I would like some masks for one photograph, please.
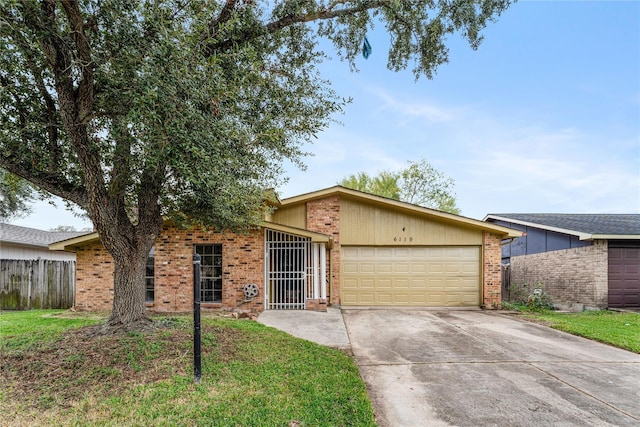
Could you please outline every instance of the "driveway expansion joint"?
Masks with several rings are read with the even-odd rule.
[[[622,414],[635,420],[640,420],[640,418],[633,415],[604,400],[599,398],[591,393],[589,393],[585,390],[574,385],[549,372],[541,367],[534,365],[536,364],[529,363],[530,366],[538,370],[556,381],[557,381],[588,397],[597,401]]]

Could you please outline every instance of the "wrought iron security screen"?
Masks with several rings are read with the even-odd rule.
[[[287,233],[266,229],[265,233],[266,251],[266,297],[267,309],[305,309],[306,298],[309,293],[308,284],[309,268],[310,262],[309,257],[311,253],[311,239]]]

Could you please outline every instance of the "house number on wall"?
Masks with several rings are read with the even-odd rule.
[[[413,237],[397,237],[397,236],[393,238],[394,242],[400,242],[402,243],[409,242],[409,243],[413,241]]]

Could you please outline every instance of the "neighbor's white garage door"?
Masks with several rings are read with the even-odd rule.
[[[343,246],[341,253],[341,305],[392,306],[480,306],[480,247],[357,247]]]

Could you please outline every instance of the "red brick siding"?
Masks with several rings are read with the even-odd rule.
[[[156,242],[155,249],[155,301],[149,308],[155,311],[170,312],[189,311],[193,309],[193,264],[194,244],[222,244],[223,279],[222,283],[223,291],[222,304],[203,303],[202,308],[215,308],[236,309],[244,311],[262,311],[264,307],[264,234],[263,230],[256,230],[244,235],[206,231],[199,228],[184,230],[169,226],[164,226]],[[76,310],[110,310],[113,302],[113,260],[101,244],[92,244],[80,249],[77,254]],[[244,302],[243,286],[248,283],[256,283],[261,291],[252,302]]]
[[[482,306],[488,309],[495,309],[500,308],[501,302],[501,237],[487,232],[483,232],[483,244],[482,248],[483,262],[483,267]]]
[[[106,311],[111,310],[113,302],[113,285],[114,265],[112,257],[106,250],[101,243],[92,243],[78,249],[76,253],[76,275],[75,308],[81,311]]]
[[[588,308],[607,308],[608,302],[608,251],[607,240],[598,240],[589,246],[521,256],[511,257],[511,284],[528,285],[529,291],[540,282],[545,293],[550,296],[554,304],[564,305],[583,304]]]
[[[335,304],[340,304],[340,198],[337,196],[332,196],[324,199],[308,201],[306,205],[306,228],[311,231],[333,236],[334,244],[327,259],[329,266],[327,270],[329,279],[328,296],[330,303]]]

